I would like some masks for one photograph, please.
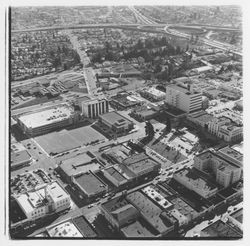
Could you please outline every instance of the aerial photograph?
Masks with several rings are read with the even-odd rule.
[[[237,240],[243,238],[243,122],[242,7],[237,5],[142,5],[86,6],[13,6],[8,8],[9,24],[9,147],[7,210],[8,214],[8,234],[10,240],[88,239],[133,240],[137,239],[164,240]]]

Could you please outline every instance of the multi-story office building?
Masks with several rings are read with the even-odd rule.
[[[193,90],[193,88],[192,84],[184,85],[186,84],[173,84],[171,85],[166,87],[166,102],[167,104],[179,109],[183,110],[185,112],[189,113],[198,110],[202,108],[202,97],[201,93]]]
[[[229,119],[225,117],[221,117],[219,118],[215,118],[211,121],[208,124],[208,131],[212,134],[218,136],[220,127],[231,122],[230,119]]]
[[[214,118],[212,121],[208,122],[208,131],[214,135],[228,142],[242,139],[243,135],[243,129],[242,127],[233,125],[233,124],[230,119],[229,119],[225,117],[222,117],[218,118]]]
[[[82,102],[80,106],[83,115],[84,115],[89,118],[97,118],[98,116],[106,113],[109,112],[109,105],[108,101],[104,98],[98,99],[98,98],[96,99],[90,99]]]
[[[220,151],[216,152],[212,150],[208,150],[204,152],[197,155],[194,159],[194,167],[204,172],[208,172],[208,173],[212,171],[215,174],[216,182],[224,187],[227,187],[239,181],[242,176],[242,166],[238,163],[240,162],[235,162],[231,157],[230,159],[225,157],[225,154],[221,153]],[[235,154],[232,152],[237,152],[237,151],[230,149],[232,150],[227,150],[228,155],[230,155]],[[239,153],[235,153],[238,154],[239,156]]]
[[[222,126],[221,127],[219,131],[218,137],[222,138],[223,139],[228,142],[240,140],[243,138],[243,127],[231,125],[230,123],[230,125],[226,125]]]

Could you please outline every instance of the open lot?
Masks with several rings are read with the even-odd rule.
[[[105,140],[105,137],[96,131],[90,126],[84,126],[82,127],[70,130],[65,129],[59,132],[55,132],[51,133],[41,136],[35,138],[35,140],[41,147],[41,148],[49,154],[57,154],[74,149],[80,147],[84,145],[87,145],[104,140]]]
[[[96,141],[98,140],[100,141],[105,140],[105,137],[101,134],[95,130],[91,127],[90,126],[86,126],[84,127],[83,127],[75,129],[69,131],[69,134],[73,137],[78,141],[82,144],[80,145],[85,145],[91,143],[92,141]]]

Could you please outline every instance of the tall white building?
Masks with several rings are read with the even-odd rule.
[[[81,106],[82,114],[88,117],[89,118],[97,118],[98,116],[106,113],[109,112],[109,105],[108,101],[104,98],[99,99],[99,98],[95,99],[92,99],[85,101],[82,102]]]
[[[193,90],[193,88],[192,84],[184,85],[186,84],[173,84],[171,85],[166,87],[166,103],[172,106],[182,110],[188,113],[198,110],[202,108],[202,97],[201,93]]]

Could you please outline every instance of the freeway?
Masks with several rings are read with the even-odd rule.
[[[155,21],[150,18],[143,15],[136,9],[135,8],[134,6],[130,6],[129,8],[133,13],[135,16],[137,20],[138,21],[143,23],[144,24],[150,24],[148,25],[154,24],[158,24]]]
[[[223,43],[216,41],[205,38],[199,38],[199,41],[209,46],[211,46],[225,51],[229,51],[232,53],[242,56],[242,53],[238,51],[238,50],[235,46],[228,44]],[[164,31],[168,34],[173,35],[184,38],[189,39],[191,38],[191,35],[189,34],[184,33],[171,29],[170,31],[170,26],[166,25],[164,28]]]
[[[144,24],[137,24],[139,23],[131,24],[117,24],[113,23],[113,24],[108,23],[96,24],[89,24],[73,25],[53,26],[30,28],[23,29],[17,30],[11,30],[12,35],[13,34],[15,33],[30,32],[47,31],[52,30],[63,30],[78,29],[105,28],[113,28],[124,29],[133,28],[135,29],[141,26],[156,28],[163,28],[167,26],[170,27],[172,26],[180,28],[187,28],[187,29],[191,28],[190,26],[182,24],[167,24],[157,23],[153,20],[149,19],[146,16],[142,17],[142,14],[138,13],[137,14],[138,18],[143,21]],[[216,27],[200,25],[200,26],[196,25],[197,29],[199,27],[207,30],[226,31],[236,32],[240,32],[240,30],[235,28]]]

